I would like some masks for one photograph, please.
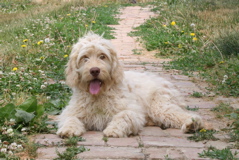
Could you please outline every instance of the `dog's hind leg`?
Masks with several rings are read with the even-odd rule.
[[[129,110],[124,110],[115,115],[111,121],[103,132],[105,136],[110,137],[126,137],[132,134],[134,135],[138,134],[139,131],[142,130],[146,122],[145,118],[145,114]]]
[[[177,101],[177,97],[173,97],[172,95],[168,94],[164,94],[156,92],[152,98],[149,106],[147,109],[149,117],[153,120],[153,122],[160,126],[167,128],[171,127],[176,128],[180,128],[184,132],[190,132],[195,131],[201,128],[202,128],[202,122],[201,117],[195,114],[187,112],[184,110],[179,106],[180,102],[181,101]]]

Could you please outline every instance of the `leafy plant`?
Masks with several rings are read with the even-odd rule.
[[[202,98],[203,96],[203,94],[199,92],[196,92],[194,91],[191,96],[197,98]]]
[[[58,150],[57,153],[58,157],[53,160],[63,160],[61,159],[68,160],[74,160],[76,158],[77,154],[87,151],[89,151],[89,149],[87,149],[83,146],[78,147],[74,146],[73,147],[69,147],[62,153],[61,154]]]
[[[239,142],[239,109],[236,110],[231,113],[226,115],[226,117],[230,117],[228,118],[233,119],[233,121],[230,127],[231,127],[230,130],[230,141],[234,141]]]
[[[71,137],[69,138],[64,140],[64,144],[67,146],[76,146],[79,141],[85,141],[85,139],[81,137]]]
[[[187,106],[186,109],[192,111],[198,111],[199,109],[200,108],[195,106],[194,108],[189,108],[191,107]]]
[[[191,140],[198,142],[198,141],[209,140],[218,140],[218,138],[217,138],[212,134],[214,134],[217,132],[212,130],[201,129],[198,133],[198,131],[193,134],[193,136],[189,136],[188,139]]]
[[[15,119],[17,124],[21,124],[25,125],[29,124],[34,125],[35,122],[39,121],[39,120],[44,113],[44,109],[43,105],[39,105],[38,106],[36,97],[32,97],[30,98],[20,105],[18,106],[13,105],[15,104],[8,104],[4,107],[0,108],[0,122],[3,123],[7,120],[14,119]]]
[[[234,157],[239,153],[236,152],[232,153],[232,151],[228,148],[227,148],[220,150],[213,147],[209,147],[208,150],[205,150],[201,153],[199,153],[199,156],[204,158],[208,157],[209,158],[223,160],[235,160],[238,158]]]

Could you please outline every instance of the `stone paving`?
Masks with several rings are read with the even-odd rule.
[[[143,8],[135,6],[123,8],[119,17],[121,20],[119,25],[114,26],[116,39],[111,40],[119,53],[119,57],[124,66],[125,70],[149,71],[159,75],[167,79],[176,85],[184,97],[186,104],[191,108],[197,107],[200,109],[196,112],[201,115],[206,123],[206,129],[214,128],[214,129],[219,130],[227,125],[223,120],[219,121],[214,114],[209,110],[221,102],[230,102],[234,107],[238,107],[238,99],[218,97],[216,97],[211,93],[209,95],[205,89],[206,85],[205,83],[196,78],[190,78],[186,76],[177,74],[180,73],[177,70],[165,71],[162,63],[169,60],[153,58],[152,53],[145,52],[136,41],[136,38],[129,37],[127,34],[135,27],[143,23],[147,19],[154,15],[148,7]],[[148,126],[137,136],[126,138],[109,138],[104,141],[102,132],[89,131],[84,134],[85,141],[77,143],[80,147],[82,145],[91,150],[76,155],[79,159],[140,159],[144,160],[153,159],[177,159],[175,160],[208,159],[206,158],[201,158],[197,155],[211,145],[220,149],[222,149],[233,144],[227,142],[225,135],[219,134],[215,135],[221,140],[215,141],[210,141],[196,142],[187,140],[187,137],[192,134],[184,134],[178,129],[170,129],[162,130],[161,128],[153,126]],[[38,156],[36,159],[41,160],[49,160],[57,157],[56,150],[62,152],[67,148],[62,146],[63,140],[54,134],[41,134],[33,137],[34,141],[45,146],[40,148],[37,150]],[[200,98],[194,98],[190,96],[195,91],[205,93],[207,93],[208,97]],[[141,50],[142,55],[137,55],[133,54],[133,50]]]

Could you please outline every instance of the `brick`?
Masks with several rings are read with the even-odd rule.
[[[197,153],[201,153],[206,149],[200,148],[180,148],[181,152],[185,155],[185,159],[192,160],[190,159],[197,160],[210,160],[210,158],[203,158],[199,157],[199,154]]]
[[[51,146],[58,145],[63,143],[63,139],[58,136],[59,135],[51,134],[38,134],[40,135],[36,135],[30,138],[35,142],[46,146]]]
[[[142,153],[140,148],[122,147],[87,147],[91,150],[89,151],[78,154],[78,158],[87,159],[135,159],[133,160],[142,159],[144,158],[144,154]]]
[[[51,160],[58,157],[56,151],[59,151],[61,153],[65,151],[66,147],[59,148],[53,147],[49,147],[47,148],[39,148],[37,151],[38,156],[37,156],[36,160]]]
[[[189,77],[188,76],[180,75],[171,75],[172,78],[176,80],[181,80],[188,81],[189,79]]]
[[[130,137],[128,138],[108,138],[107,145],[111,146],[126,147],[139,147],[139,145],[138,141],[139,137]]]
[[[187,134],[183,133],[180,129],[171,128],[169,128],[165,130],[164,129],[165,134],[167,134],[169,138],[169,136],[172,137],[172,136],[175,137],[182,138],[186,138],[192,135],[193,134]]]
[[[190,107],[191,108],[198,107],[202,109],[211,109],[217,106],[218,105],[213,102],[209,101],[201,101],[200,99],[200,102],[196,102],[192,100],[194,99],[190,100],[193,102],[186,102],[186,105]]]
[[[183,160],[185,159],[183,153],[182,154],[181,150],[172,148],[146,148],[144,152],[150,160],[151,159],[164,160],[168,158],[174,159],[177,160]]]
[[[105,143],[102,138],[103,138],[103,133],[101,132],[91,131],[89,131],[85,133],[82,136],[85,140],[86,141],[78,142],[78,145],[82,145],[87,146],[91,145],[92,146],[104,146],[105,144]]]
[[[142,136],[141,139],[142,142],[145,147],[177,147],[181,148],[179,147],[199,148],[204,147],[204,144],[200,142],[196,142],[188,141],[188,140],[184,138],[172,137],[158,137]]]

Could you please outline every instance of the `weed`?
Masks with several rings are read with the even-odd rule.
[[[203,96],[203,94],[199,92],[196,92],[194,91],[191,96],[197,98],[202,98]]]
[[[199,153],[199,156],[204,158],[208,157],[209,158],[223,160],[235,160],[238,158],[234,157],[239,153],[236,152],[232,153],[232,151],[228,148],[227,148],[220,150],[213,147],[209,147],[208,150],[205,150],[201,153]]]
[[[61,159],[67,160],[71,160],[76,159],[77,154],[87,151],[89,151],[89,149],[87,149],[83,146],[78,147],[74,146],[73,147],[69,147],[62,153],[60,153],[57,149],[56,153],[57,152],[58,157],[53,160],[63,160]]]
[[[164,158],[166,160],[174,160],[171,158],[167,155],[165,155]]]
[[[198,131],[193,134],[194,135],[187,138],[190,140],[192,140],[198,142],[198,141],[209,140],[218,140],[218,138],[217,138],[212,134],[214,134],[217,132],[212,130],[201,129],[198,133]]]
[[[191,107],[187,106],[186,109],[192,111],[198,111],[199,109],[200,108],[196,106],[193,108],[189,108]]]
[[[234,109],[229,105],[231,104],[221,103],[219,105],[211,109],[211,111],[216,112],[217,113],[217,117],[220,118],[221,118],[227,114],[232,113]]]
[[[231,113],[226,115],[226,117],[228,117],[233,120],[232,124],[230,126],[230,131],[229,133],[230,137],[230,141],[237,142],[237,146],[238,145],[239,139],[239,109],[235,110]]]
[[[37,150],[41,145],[37,143],[33,142],[28,142],[27,144],[26,142],[25,149],[29,156],[34,158],[37,157]]]
[[[79,141],[85,141],[85,139],[81,137],[71,137],[67,139],[64,141],[64,144],[67,146],[76,146]]]
[[[108,137],[105,137],[105,136],[101,139],[105,142],[108,142]]]
[[[133,54],[140,55],[142,54],[141,50],[142,51],[141,49],[133,49],[132,52],[133,50]]]

